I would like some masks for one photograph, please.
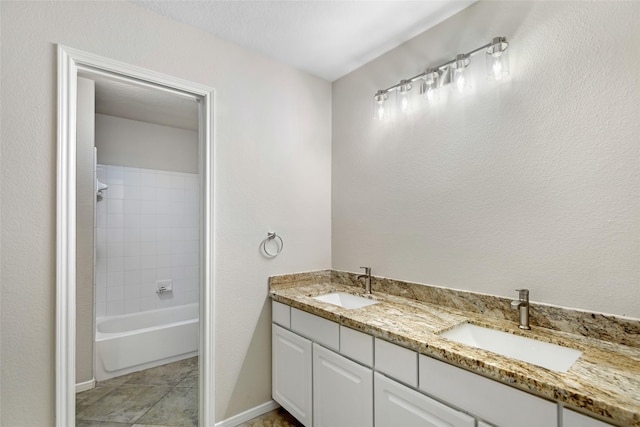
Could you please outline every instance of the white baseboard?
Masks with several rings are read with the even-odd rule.
[[[96,384],[96,383],[95,379],[93,379],[88,381],[80,383],[75,384],[75,392],[77,393],[95,388]]]
[[[262,404],[236,415],[219,422],[215,424],[215,427],[235,427],[245,422],[262,415],[268,412],[276,409],[280,407],[278,403],[272,400]]]

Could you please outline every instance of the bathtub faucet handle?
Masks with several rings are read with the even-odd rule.
[[[160,280],[156,281],[156,293],[160,294],[164,294],[166,292],[172,292],[172,280],[170,279],[166,279],[164,280]]]

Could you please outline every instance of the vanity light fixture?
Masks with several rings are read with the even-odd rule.
[[[492,42],[491,45],[487,48],[486,55],[487,77],[492,80],[499,80],[509,75],[508,44],[505,37],[495,37]]]
[[[412,106],[412,101],[411,97],[414,92],[411,92],[412,88],[413,88],[412,83],[408,80],[402,80],[396,89],[396,97],[397,107],[401,114],[407,114],[411,112]]]
[[[419,94],[426,103],[431,104],[437,99],[439,91],[445,86],[452,82],[455,90],[460,93],[464,92],[470,85],[467,69],[471,62],[470,57],[483,50],[486,51],[487,78],[491,80],[500,80],[509,75],[508,43],[506,37],[494,37],[491,42],[466,53],[457,54],[456,58],[435,67],[428,68],[423,72],[408,79],[403,79],[398,83],[386,89],[378,90],[374,96],[374,119],[379,120],[386,120],[390,117],[391,107],[388,101],[389,95],[392,91],[396,91],[396,109],[401,113],[409,113],[412,108],[412,89],[415,83],[421,81],[417,84]]]
[[[441,76],[441,71],[437,69],[433,68],[428,68],[425,72],[424,78],[420,85],[420,94],[424,95],[426,102],[430,104],[436,102],[438,98],[439,93],[438,89],[440,84]]]
[[[385,105],[385,103],[388,99],[389,96],[387,91],[381,90],[376,93],[374,97],[374,118],[380,121],[388,120],[390,116],[390,109],[388,105]]]
[[[469,79],[465,75],[465,69],[469,66],[470,62],[469,55],[462,54],[458,54],[455,61],[450,65],[451,73],[451,79],[454,85],[454,87],[459,93],[463,93],[469,86]]]

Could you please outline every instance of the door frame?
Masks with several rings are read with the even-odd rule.
[[[61,45],[58,45],[58,92],[56,248],[56,427],[75,426],[75,385],[76,313],[76,151],[77,79],[79,71],[106,75],[171,92],[197,98],[200,104],[199,113],[199,167],[200,191],[200,309],[199,386],[199,425],[204,426],[214,425],[215,396],[214,365],[215,351],[213,254],[214,224],[213,216],[214,210],[214,136],[213,132],[214,90],[208,87]]]

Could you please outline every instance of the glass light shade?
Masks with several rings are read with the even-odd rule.
[[[374,119],[380,121],[384,121],[389,119],[391,114],[390,108],[391,106],[388,100],[389,96],[387,92],[381,90],[376,93],[373,99],[373,109]]]
[[[407,80],[402,80],[396,89],[396,106],[398,113],[402,115],[411,114],[413,107],[413,101],[412,96],[415,91],[412,91],[412,83]]]
[[[428,69],[425,74],[424,79],[421,83],[420,88],[420,93],[425,101],[429,104],[436,102],[439,98],[440,76],[439,70],[432,69]]]
[[[467,76],[466,69],[469,65],[470,61],[468,56],[463,54],[459,54],[454,62],[450,65],[451,71],[451,80],[454,88],[457,92],[462,93],[470,87],[469,77]]]
[[[505,37],[496,37],[486,51],[486,64],[487,78],[491,80],[500,80],[509,75],[509,57],[508,44]]]

